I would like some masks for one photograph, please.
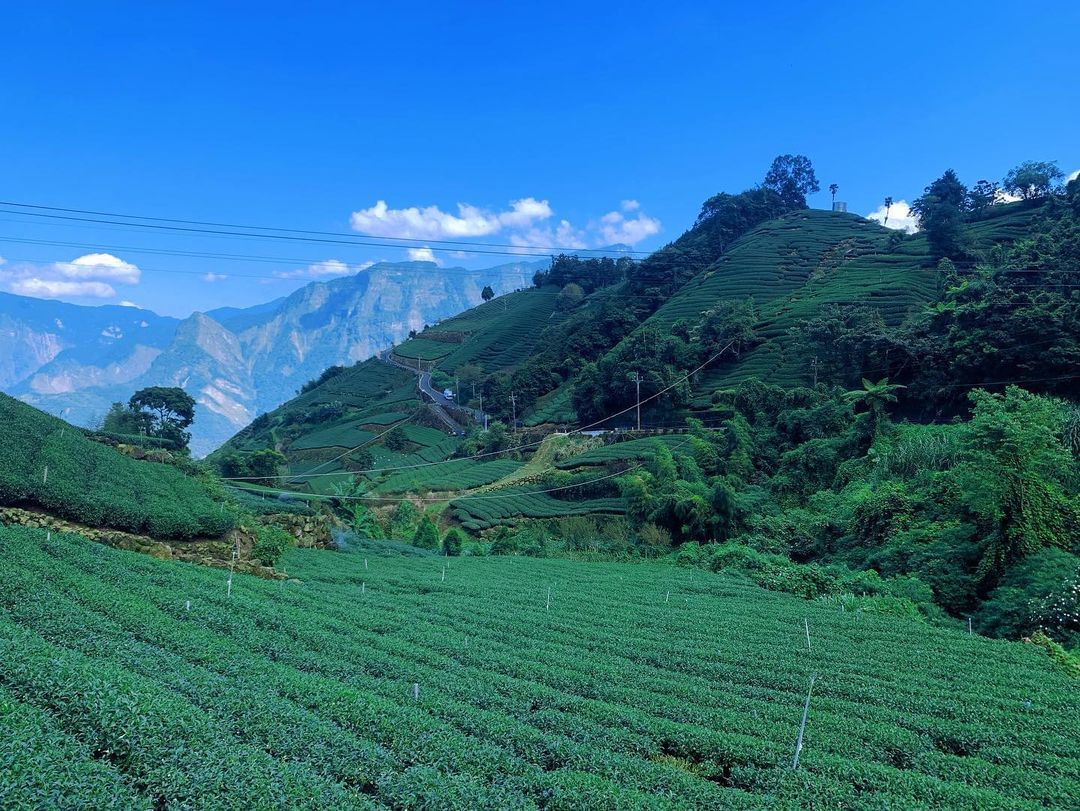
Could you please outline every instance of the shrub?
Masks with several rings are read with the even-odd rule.
[[[442,546],[444,553],[450,556],[457,556],[461,554],[463,547],[468,539],[464,532],[455,527],[448,530],[443,539]]]
[[[440,546],[438,531],[434,524],[428,516],[422,516],[412,539],[412,544],[423,549],[436,550]]]
[[[257,540],[252,549],[252,556],[266,566],[273,566],[293,543],[294,539],[289,533],[279,527],[272,525],[260,525],[255,529]]]

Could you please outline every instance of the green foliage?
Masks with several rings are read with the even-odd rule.
[[[1040,647],[995,642],[874,612],[868,598],[804,601],[730,577],[654,564],[580,564],[567,561],[461,557],[440,581],[441,561],[386,552],[361,568],[370,551],[289,550],[283,562],[299,582],[271,582],[239,575],[227,600],[220,571],[159,561],[96,546],[77,538],[0,527],[3,587],[0,591],[0,806],[40,805],[42,797],[62,797],[86,806],[405,808],[427,805],[468,808],[654,806],[658,799],[687,808],[845,806],[854,797],[867,806],[957,808],[1069,807],[1077,790],[1077,686]],[[789,760],[809,673],[818,672],[799,772],[776,768]],[[470,678],[446,678],[445,658],[465,661]],[[35,773],[9,767],[32,758]],[[814,647],[805,649],[804,622]]]
[[[956,472],[964,490],[966,503],[986,528],[988,544],[980,569],[988,575],[998,575],[1020,558],[1047,546],[1067,544],[1080,530],[1080,517],[1066,492],[1064,479],[1072,464],[1072,458],[1063,441],[1064,411],[1060,403],[1033,395],[1016,387],[1009,387],[1003,395],[974,390],[971,395],[974,407],[964,460]]]
[[[463,548],[468,541],[468,536],[458,528],[454,527],[447,531],[443,538],[441,546],[443,552],[449,556],[458,556],[462,554]]]
[[[961,182],[953,170],[949,169],[939,178],[926,187],[924,194],[912,203],[911,211],[919,220],[920,227],[926,234],[934,258],[944,257],[957,258],[965,252],[964,215],[968,198],[968,190]]]
[[[294,544],[294,539],[287,531],[271,524],[265,524],[256,526],[255,531],[257,539],[252,549],[252,557],[266,566],[274,566],[285,552]]]
[[[36,506],[77,522],[164,538],[219,537],[235,525],[235,516],[212,498],[205,484],[169,465],[131,459],[109,447],[86,439],[77,429],[4,395],[0,395],[0,505]]]
[[[412,544],[422,549],[437,550],[440,546],[440,541],[437,529],[431,519],[426,514],[421,516],[420,520],[412,539]]]
[[[369,508],[359,501],[351,501],[352,519],[351,523],[353,532],[360,538],[377,538],[383,535],[375,516]]]
[[[1070,648],[1080,648],[1080,557],[1057,548],[1047,548],[1028,557],[1009,570],[975,615],[975,626],[980,633],[1011,638],[1029,636],[1040,630]]]
[[[191,435],[184,431],[194,420],[195,412],[195,400],[181,388],[155,386],[142,389],[134,393],[129,400],[128,406],[131,411],[145,421],[147,432],[154,436],[170,439],[185,448]]]
[[[383,434],[383,444],[387,449],[398,452],[402,452],[407,450],[411,447],[409,439],[405,432],[401,426],[397,426]]]
[[[300,395],[304,395],[345,372],[347,367],[339,365],[329,366],[318,377],[307,382],[296,392]]]
[[[1032,200],[1047,196],[1056,190],[1058,182],[1063,178],[1064,174],[1055,162],[1033,161],[1026,161],[1009,171],[1002,183],[1004,189],[1008,193],[1026,200]]]
[[[763,187],[776,193],[782,202],[786,211],[791,211],[806,208],[806,194],[820,192],[820,187],[811,163],[807,156],[785,154],[775,158],[763,181]]]
[[[390,536],[395,539],[402,540],[411,540],[415,533],[420,520],[420,510],[410,501],[401,499],[395,507],[390,520]]]

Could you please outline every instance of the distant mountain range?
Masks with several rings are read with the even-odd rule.
[[[90,425],[101,419],[113,401],[126,401],[135,390],[150,385],[181,386],[198,401],[192,429],[192,452],[200,456],[208,453],[262,413],[292,397],[299,387],[331,365],[359,362],[406,338],[408,334],[481,303],[481,290],[489,284],[498,295],[531,285],[534,273],[550,265],[547,259],[509,263],[485,269],[441,268],[430,262],[379,263],[357,274],[308,284],[288,296],[248,308],[222,308],[180,319],[165,317],[143,309],[110,305],[90,307],[0,293],[0,390],[77,424]]]

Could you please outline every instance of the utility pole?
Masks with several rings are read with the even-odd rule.
[[[512,425],[515,432],[517,428],[516,422],[516,394],[512,391],[510,398],[512,405]]]
[[[460,395],[458,377],[455,373],[455,400],[460,402]]]
[[[641,430],[641,415],[640,378],[639,372],[635,371],[634,374],[634,379],[636,386],[636,428],[639,433]]]
[[[813,385],[816,389],[818,382],[818,357],[819,356],[815,355],[812,360],[811,364],[813,375]]]

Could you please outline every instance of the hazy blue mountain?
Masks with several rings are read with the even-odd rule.
[[[248,308],[220,308],[179,320],[140,309],[115,306],[92,307],[0,294],[0,390],[80,425],[94,425],[114,401],[126,401],[136,389],[151,385],[180,385],[197,400],[197,416],[192,428],[192,449],[198,456],[210,451],[260,414],[291,398],[301,385],[331,365],[356,363],[406,338],[409,332],[478,305],[485,284],[500,294],[530,285],[534,272],[547,268],[548,259],[508,263],[487,269],[441,268],[430,262],[379,263],[354,275],[310,283],[286,297]]]

